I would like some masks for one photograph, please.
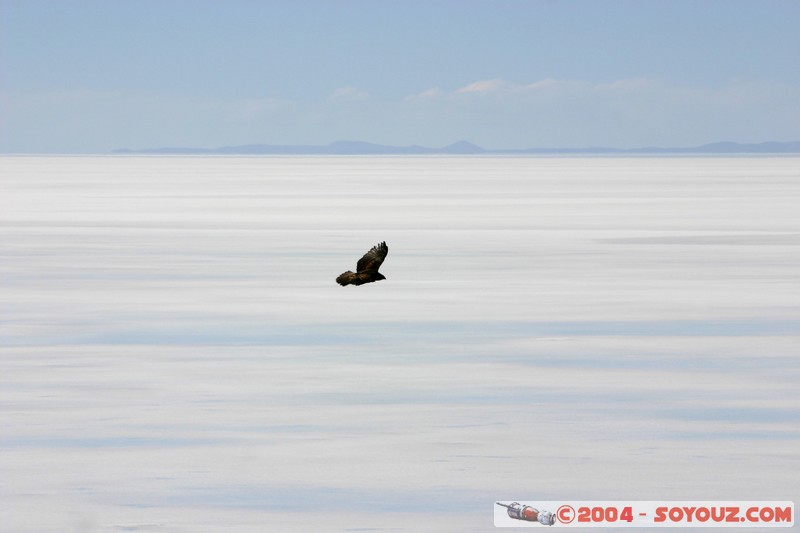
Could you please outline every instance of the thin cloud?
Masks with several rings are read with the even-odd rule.
[[[428,132],[434,124],[452,138],[467,138],[485,147],[566,147],[594,146],[635,147],[649,145],[672,146],[691,146],[729,138],[743,142],[796,138],[800,112],[785,112],[800,107],[800,87],[783,84],[738,80],[716,86],[672,84],[642,76],[603,81],[546,78],[528,83],[512,83],[502,79],[480,80],[448,92],[436,91],[418,93],[404,100],[405,113],[399,114],[403,121],[415,124],[418,132]]]
[[[405,97],[404,100],[409,102],[429,100],[437,98],[443,95],[444,93],[440,88],[435,87],[416,93],[414,93]]]
[[[6,127],[0,130],[0,152],[100,152],[122,147],[189,146],[208,147],[248,143],[289,144],[323,143],[346,137],[390,144],[444,145],[462,137],[488,148],[569,147],[593,146],[634,147],[647,145],[688,146],[728,139],[744,142],[797,139],[800,119],[800,86],[752,80],[735,80],[714,86],[677,84],[641,77],[601,81],[546,78],[518,84],[501,79],[479,80],[460,87],[445,89],[436,86],[394,99],[372,94],[355,86],[344,86],[316,100],[283,99],[264,94],[249,98],[233,99],[188,98],[155,93],[72,91],[52,93],[0,93],[0,111]]]
[[[455,92],[459,94],[484,93],[494,92],[508,84],[500,79],[494,79],[492,80],[480,80],[461,88]]]
[[[579,91],[632,92],[652,89],[658,86],[658,82],[645,78],[635,78],[615,80],[610,82],[593,83],[582,80],[547,78],[525,84],[516,84],[501,79],[485,80],[477,81],[453,91],[452,95],[467,94],[483,94],[488,95],[492,94],[527,93],[545,91],[567,91],[572,92]]]
[[[557,80],[551,78],[547,78],[524,86],[525,89],[534,91],[539,90],[549,89],[557,87],[561,83]]]
[[[371,95],[368,92],[353,86],[346,86],[335,90],[329,97],[329,100],[336,102],[346,102],[361,101],[369,99]]]

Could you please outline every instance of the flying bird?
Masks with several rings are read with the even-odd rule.
[[[378,270],[388,253],[388,247],[385,242],[382,242],[368,251],[357,263],[356,272],[346,271],[336,278],[336,282],[342,286],[351,285],[360,285],[386,279]]]

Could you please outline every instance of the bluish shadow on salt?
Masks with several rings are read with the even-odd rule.
[[[419,491],[390,489],[370,490],[324,486],[259,485],[239,486],[228,486],[193,487],[180,494],[172,494],[156,502],[142,495],[140,505],[156,507],[160,506],[244,508],[274,511],[303,513],[313,508],[315,512],[407,513],[457,513],[483,506],[494,496],[479,490],[449,489]]]
[[[752,318],[728,320],[558,321],[515,322],[511,321],[426,321],[401,323],[372,321],[366,329],[362,324],[342,323],[310,325],[253,326],[243,328],[240,322],[230,327],[210,325],[190,328],[180,325],[170,327],[154,324],[135,329],[125,329],[106,327],[96,334],[87,333],[78,327],[73,331],[64,331],[37,338],[26,336],[7,336],[0,346],[41,346],[65,344],[104,345],[291,345],[315,346],[360,345],[376,342],[385,343],[395,338],[438,341],[479,339],[486,340],[533,336],[601,337],[608,336],[643,337],[736,337],[800,335],[800,321]]]
[[[83,437],[79,438],[54,436],[52,437],[6,437],[0,438],[0,449],[90,449],[113,448],[134,448],[139,449],[162,448],[181,448],[195,446],[211,446],[224,444],[229,441],[222,439],[168,438],[146,437]]]
[[[799,424],[795,427],[800,428],[800,411],[795,409],[775,407],[717,407],[703,406],[701,407],[679,407],[655,411],[653,415],[657,417],[662,417],[692,421],[739,422],[754,423],[772,423]],[[799,429],[794,433],[800,433]]]

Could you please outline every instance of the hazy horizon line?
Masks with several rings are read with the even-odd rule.
[[[134,153],[159,153],[170,154],[191,153],[257,155],[432,155],[441,154],[445,155],[562,154],[585,154],[690,153],[800,153],[800,141],[764,141],[756,143],[741,143],[733,141],[718,141],[690,147],[670,147],[648,146],[629,148],[618,148],[603,146],[541,148],[533,147],[520,149],[504,148],[488,149],[466,140],[460,140],[442,147],[428,147],[417,144],[400,146],[357,140],[338,140],[324,145],[310,144],[265,144],[258,143],[210,148],[186,147],[163,147],[139,149],[119,148],[111,152],[117,154]]]
[[[695,146],[674,147],[648,146],[629,148],[618,148],[605,146],[572,147],[486,148],[466,140],[460,140],[442,147],[428,147],[417,144],[407,145],[394,145],[355,140],[339,140],[324,144],[277,144],[257,143],[212,147],[180,146],[167,146],[144,148],[119,148],[109,151],[76,152],[72,151],[58,152],[0,152],[0,156],[72,156],[101,155],[663,155],[742,154],[787,155],[800,154],[800,141],[766,141],[751,143],[742,143],[734,141],[718,141]]]

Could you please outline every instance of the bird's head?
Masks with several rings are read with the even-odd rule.
[[[387,278],[384,276],[380,273],[376,273],[375,277],[375,281],[385,280]]]

